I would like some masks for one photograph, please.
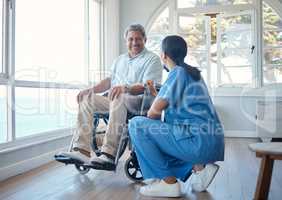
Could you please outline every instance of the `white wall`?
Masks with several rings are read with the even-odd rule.
[[[104,15],[105,17],[104,22],[105,22],[104,26],[105,34],[104,38],[105,44],[105,64],[105,69],[110,69],[110,67],[115,58],[119,55],[119,44],[120,26],[119,22],[120,16],[119,11],[120,11],[119,7],[120,3],[119,0],[104,0]]]
[[[143,1],[137,0],[120,0],[120,53],[122,53],[126,52],[126,49],[124,40],[123,35],[125,28],[129,25],[133,23],[137,23],[141,24],[145,27],[147,25],[148,21],[153,14],[154,12],[165,0],[141,0]]]
[[[23,148],[12,149],[8,149],[0,152],[0,181],[4,180],[8,178],[25,172],[54,160],[54,155],[60,151],[65,150],[70,143],[71,137],[67,136],[62,138],[51,141],[40,142],[40,143],[27,146]]]

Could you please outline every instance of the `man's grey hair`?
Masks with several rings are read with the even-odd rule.
[[[133,24],[129,25],[126,29],[124,33],[124,38],[126,39],[129,32],[132,31],[137,31],[141,33],[145,40],[147,39],[144,27],[140,24]]]

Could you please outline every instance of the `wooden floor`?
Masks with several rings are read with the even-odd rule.
[[[91,170],[87,175],[80,175],[72,165],[66,166],[56,162],[51,163],[29,172],[9,179],[0,183],[0,199],[11,200],[79,200],[121,200],[158,199],[156,198],[150,198],[141,196],[138,192],[140,185],[133,183],[127,179],[123,171],[123,160],[119,165],[117,173]],[[256,158],[254,153],[250,152],[247,147],[249,143],[257,142],[253,139],[226,139],[225,161],[220,163],[221,168],[213,183],[209,187],[207,192],[201,193],[192,193],[190,186],[189,181],[182,185],[185,195],[181,199],[193,200],[197,199],[206,200],[251,200],[255,189],[260,160]],[[275,161],[269,197],[270,200],[282,200],[282,161]]]

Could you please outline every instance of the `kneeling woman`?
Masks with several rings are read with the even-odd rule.
[[[191,175],[192,188],[196,191],[204,191],[210,184],[219,168],[214,162],[224,160],[224,139],[222,127],[217,114],[213,105],[206,86],[200,74],[199,70],[184,63],[184,59],[187,53],[187,46],[185,40],[179,36],[168,36],[162,42],[162,53],[161,57],[163,62],[170,70],[168,77],[162,87],[148,112],[147,117],[136,117],[131,120],[129,124],[129,131],[133,145],[135,149],[144,179],[154,179],[158,180],[140,188],[140,193],[147,196],[166,197],[176,197],[181,195],[180,188],[180,184],[176,179],[185,180]],[[160,120],[163,109],[165,111],[164,122]]]

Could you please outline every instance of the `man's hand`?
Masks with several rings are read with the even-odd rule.
[[[114,99],[119,97],[122,93],[126,93],[128,92],[128,88],[125,86],[116,86],[112,88],[109,94],[109,98],[110,100],[114,100]]]
[[[81,102],[84,96],[88,95],[92,92],[93,88],[91,88],[84,90],[80,91],[78,95],[77,96],[77,103]]]

